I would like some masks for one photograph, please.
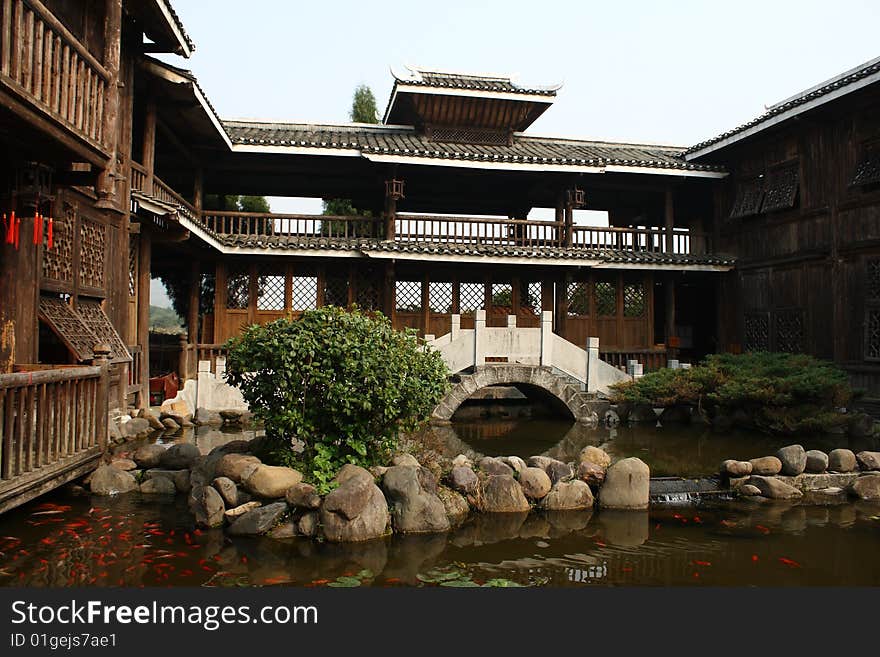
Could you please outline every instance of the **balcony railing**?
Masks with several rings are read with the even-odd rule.
[[[398,215],[395,222],[394,241],[400,243],[426,243],[444,245],[492,246],[513,249],[534,249],[565,246],[565,225],[559,222],[452,216]],[[204,212],[201,221],[201,226],[217,236],[263,236],[281,238],[287,245],[305,245],[319,238],[345,240],[364,238],[385,239],[384,221],[373,217],[251,213],[241,212]],[[576,226],[572,229],[570,249],[579,250],[611,250],[684,254],[705,254],[709,252],[707,235],[684,228],[675,228],[670,235],[662,228],[629,228]]]
[[[103,106],[109,75],[101,64],[57,18],[38,0],[0,0],[0,79],[8,87],[100,150],[104,141],[103,127]]]
[[[130,178],[132,192],[138,192],[163,204],[174,207],[193,220],[198,214],[195,208],[181,195],[155,175],[150,173],[147,169],[140,164],[132,161]]]

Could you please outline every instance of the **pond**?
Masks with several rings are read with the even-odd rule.
[[[438,586],[442,582],[471,585],[489,582],[539,586],[696,585],[777,586],[802,585],[880,585],[880,562],[875,558],[880,532],[880,505],[836,501],[822,506],[719,501],[680,507],[653,506],[650,512],[591,512],[474,515],[454,532],[428,536],[394,536],[357,545],[335,545],[300,539],[277,540],[227,537],[221,530],[196,530],[184,498],[149,499],[134,493],[113,498],[95,497],[64,489],[0,516],[0,586],[156,586],[329,585]],[[741,458],[762,455],[786,442],[752,435],[720,437],[690,429],[627,428],[589,432],[561,423],[537,421],[503,429],[486,426],[482,433],[473,425],[440,428],[452,452],[464,444],[486,454],[568,453],[585,444],[601,444],[616,456],[637,455],[651,464],[656,473],[705,474],[715,470],[720,459],[732,455]],[[241,436],[213,433],[197,436],[197,444]],[[810,442],[809,447],[832,445]]]

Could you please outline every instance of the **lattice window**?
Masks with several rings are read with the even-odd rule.
[[[790,165],[773,170],[768,173],[765,188],[765,193],[761,212],[770,212],[794,207],[799,185],[798,169],[797,165]]]
[[[269,273],[269,270],[264,270],[259,273],[257,280],[257,309],[267,311],[283,311],[285,307],[285,274]]]
[[[380,288],[375,275],[367,275],[361,277],[357,280],[356,303],[362,310],[378,310],[380,306],[381,295]]]
[[[493,309],[498,309],[505,310],[508,314],[512,314],[512,284],[508,283],[493,283],[491,286],[491,299]]]
[[[600,281],[595,284],[596,310],[598,316],[617,316],[617,288],[615,283],[606,281]]]
[[[763,178],[753,178],[755,179],[741,181],[737,184],[735,200],[729,215],[730,218],[740,218],[758,214],[761,210],[761,207],[764,196],[764,183]]]
[[[47,279],[64,283],[73,283],[73,228],[75,220],[75,216],[72,211],[66,211],[63,216],[53,219],[53,249],[48,249],[48,235],[44,232],[44,248],[42,262],[42,276]]]
[[[429,308],[432,313],[448,314],[452,312],[452,282],[439,282],[433,281],[429,283]]]
[[[464,127],[440,127],[431,127],[429,132],[430,140],[436,142],[496,145],[509,145],[509,133],[505,130]]]
[[[459,306],[461,314],[475,314],[476,310],[483,309],[485,305],[485,287],[483,283],[460,283],[459,290]]]
[[[623,293],[623,313],[625,317],[644,317],[646,309],[646,297],[645,288],[642,283],[629,283],[624,286]]]
[[[569,317],[588,316],[590,300],[589,293],[589,283],[582,281],[576,281],[569,283],[566,296],[567,304],[567,313]]]
[[[334,276],[330,275],[325,279],[324,292],[324,298],[323,302],[324,306],[336,306],[344,308],[348,306],[348,293],[349,281],[347,277],[343,276]]]
[[[137,238],[132,236],[129,243],[128,264],[128,283],[129,295],[132,299],[137,296],[138,264],[138,253],[139,247]]]
[[[779,352],[794,353],[802,353],[804,345],[804,315],[802,310],[798,309],[778,311],[775,316],[774,328],[775,330],[775,350]]]
[[[131,357],[124,343],[101,306],[101,302],[93,299],[80,299],[78,305],[77,312],[81,317],[96,339],[96,343],[101,343],[109,345],[111,349],[111,363],[131,361]]]
[[[769,313],[765,312],[751,312],[744,315],[744,350],[748,352],[770,351],[770,330]]]
[[[313,276],[294,276],[292,279],[292,290],[291,309],[294,311],[301,311],[312,310],[317,307],[317,277]]]
[[[874,259],[866,260],[866,298],[880,301],[880,259]]]
[[[233,265],[229,267],[227,274],[227,299],[226,308],[232,310],[243,310],[248,308],[250,300],[250,276],[247,266]]]
[[[105,282],[105,257],[107,228],[102,224],[86,219],[80,218],[80,281],[81,285],[104,290]]]
[[[880,307],[875,306],[866,308],[865,321],[865,351],[864,356],[865,360],[880,361]]]
[[[853,179],[850,184],[853,186],[870,185],[880,183],[880,145],[866,153],[857,165]]]
[[[67,301],[59,297],[53,297],[41,295],[39,306],[40,319],[45,322],[79,361],[85,361],[93,358],[93,348],[99,341],[80,315],[73,310]]]
[[[527,282],[523,281],[521,284],[520,301],[520,310],[532,313],[539,317],[541,316],[542,306],[542,285],[540,281]]]
[[[409,281],[397,280],[395,286],[396,310],[399,312],[410,313],[421,312],[422,308],[422,283],[419,281]]]

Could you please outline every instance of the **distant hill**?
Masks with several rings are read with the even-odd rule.
[[[150,325],[150,329],[161,332],[176,333],[183,331],[183,320],[170,308],[164,308],[151,305],[149,315]]]

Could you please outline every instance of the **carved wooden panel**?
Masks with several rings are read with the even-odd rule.
[[[866,308],[865,319],[865,341],[864,356],[865,360],[870,360],[875,361],[880,360],[880,307],[874,306]]]
[[[770,324],[768,312],[750,312],[745,314],[744,319],[744,340],[743,347],[746,352],[765,351],[770,351]]]
[[[344,308],[348,306],[348,293],[349,281],[347,276],[336,276],[328,275],[325,280],[324,293],[324,306],[332,305]]]
[[[600,281],[595,284],[596,310],[598,316],[617,316],[617,288],[615,283],[606,281]]]
[[[589,316],[589,283],[581,281],[570,282],[567,291],[567,313],[569,317]]]
[[[236,264],[230,264],[228,269],[227,278],[227,309],[234,310],[245,310],[249,307],[250,293],[250,279],[248,267]]]
[[[776,311],[774,326],[775,334],[774,347],[776,351],[790,353],[802,353],[804,349],[804,312],[800,309]]]
[[[93,348],[99,341],[91,329],[79,314],[75,312],[67,302],[59,297],[41,296],[39,308],[40,319],[45,322],[80,362],[93,359]]]
[[[80,285],[103,290],[105,286],[105,259],[107,236],[107,227],[102,224],[80,217]]]
[[[878,147],[871,152],[866,153],[857,165],[851,185],[856,186],[880,183],[880,147]]]
[[[509,144],[510,135],[507,130],[501,130],[467,127],[448,127],[434,126],[428,132],[430,140],[436,142],[461,143],[470,144],[501,145],[505,146]]]
[[[128,285],[129,297],[133,298],[137,296],[137,287],[139,267],[138,265],[139,257],[138,253],[139,249],[138,238],[131,236],[129,244],[128,265]]]
[[[755,178],[753,179],[740,181],[737,185],[736,192],[736,197],[729,215],[730,218],[740,218],[754,215],[760,212],[762,203],[764,196],[764,183],[762,178]]]
[[[113,363],[130,361],[131,357],[124,343],[101,306],[100,301],[92,299],[80,299],[78,305],[77,312],[95,337],[97,342],[109,345],[111,350],[110,358]]]
[[[866,260],[865,265],[866,269],[865,274],[865,287],[866,297],[867,299],[880,301],[880,259],[876,258]]]
[[[770,212],[794,207],[799,185],[798,165],[792,164],[768,172],[765,188],[765,193],[761,211]]]
[[[641,283],[626,284],[623,291],[624,317],[640,317],[644,316],[646,308],[646,294],[644,285]]]
[[[48,233],[44,232],[44,246],[42,264],[42,275],[44,279],[69,284],[73,284],[73,230],[75,223],[75,216],[72,211],[66,211],[59,217],[53,219],[53,247],[48,249]]]

